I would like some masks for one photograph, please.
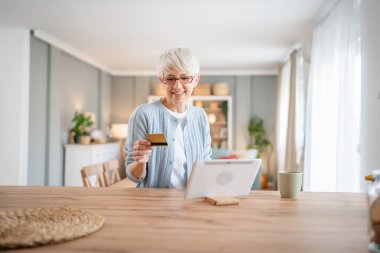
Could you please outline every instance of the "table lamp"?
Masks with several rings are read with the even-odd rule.
[[[111,129],[112,138],[119,139],[125,139],[127,137],[128,129],[128,124],[122,124],[118,123],[120,124],[112,124]]]

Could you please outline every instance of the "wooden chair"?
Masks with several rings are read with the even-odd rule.
[[[105,185],[104,186],[103,168],[103,164],[94,164],[96,165],[85,166],[81,171],[82,178],[84,186],[87,187],[104,187]],[[92,185],[89,177],[94,177],[94,175],[96,179],[95,184],[96,185]]]
[[[103,170],[104,168],[103,176],[105,180],[105,185],[108,187],[120,181],[119,168],[119,160],[115,159],[103,163]]]

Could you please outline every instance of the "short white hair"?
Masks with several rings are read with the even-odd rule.
[[[199,74],[200,68],[198,60],[188,48],[174,48],[166,51],[161,55],[157,64],[157,70],[160,77],[164,76],[166,72],[172,69],[189,72],[193,75]]]

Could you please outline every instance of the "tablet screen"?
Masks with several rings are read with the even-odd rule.
[[[203,198],[207,196],[248,196],[255,178],[261,165],[261,159],[239,160],[231,160],[227,159],[225,160],[217,160],[197,161],[193,166],[192,171],[187,186],[185,196],[186,199],[197,198]]]

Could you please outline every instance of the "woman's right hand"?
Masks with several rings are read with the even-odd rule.
[[[133,149],[132,156],[135,161],[140,164],[145,164],[148,162],[149,158],[150,155],[152,151],[152,147],[150,142],[146,140],[137,140],[134,144]]]

